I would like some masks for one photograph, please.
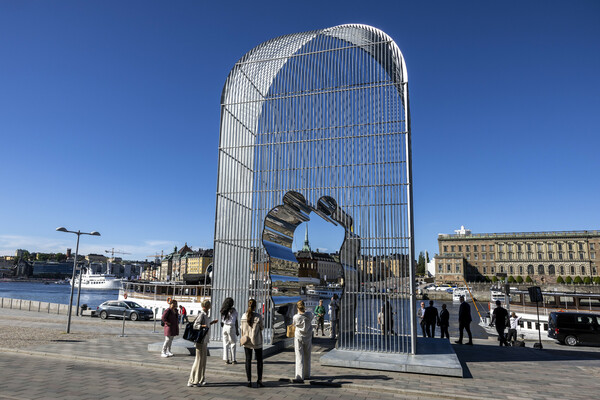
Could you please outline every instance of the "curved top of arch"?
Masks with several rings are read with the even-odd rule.
[[[407,82],[407,75],[406,66],[401,51],[391,37],[379,29],[364,24],[346,24],[329,28],[281,36],[262,43],[245,54],[233,67],[224,86],[221,99],[221,104],[228,104],[244,102],[255,102],[256,115],[260,114],[260,107],[277,75],[291,57],[302,54],[302,49],[311,41],[321,35],[339,39],[346,42],[351,46],[359,47],[371,55],[386,71],[392,81],[396,83],[397,90],[402,94],[402,84]]]

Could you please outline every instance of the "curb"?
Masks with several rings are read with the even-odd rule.
[[[58,358],[65,360],[92,362],[103,364],[119,365],[132,367],[156,369],[156,370],[189,371],[191,366],[183,366],[164,364],[157,364],[145,362],[139,362],[82,356],[35,351],[19,349],[0,348],[0,352],[14,353],[29,356],[44,358]],[[329,381],[323,381],[322,387],[331,387],[336,386],[345,389],[363,391],[373,391],[381,393],[386,393],[410,396],[416,399],[424,397],[428,398],[458,400],[495,400],[494,398],[477,396],[453,394],[441,393],[437,393],[425,390],[414,390],[399,388],[379,386],[373,386],[356,383],[333,384]],[[291,379],[287,376],[264,374],[265,380],[277,381],[282,380],[288,381]],[[304,384],[298,384],[298,386],[321,386],[321,382],[315,379],[311,379]],[[227,371],[229,375],[241,376],[245,378],[245,372]],[[211,368],[207,364],[207,371],[222,372],[222,370]],[[3,397],[6,395],[0,395],[0,398],[5,398],[14,399],[14,397]]]

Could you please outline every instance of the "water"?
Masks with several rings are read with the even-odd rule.
[[[68,304],[70,295],[70,285],[60,285],[52,283],[46,285],[40,282],[0,282],[0,297],[29,300],[46,302],[64,304]],[[114,300],[118,298],[119,290],[88,290],[82,289],[80,297],[80,305],[87,304],[89,308],[94,308],[108,300]],[[73,298],[73,305],[77,305],[77,288],[75,288]]]

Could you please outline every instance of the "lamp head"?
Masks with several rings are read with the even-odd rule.
[[[64,227],[59,227],[55,229],[57,230],[56,231],[64,232],[68,232],[66,228]]]
[[[92,231],[90,234],[90,235],[97,236],[101,236],[101,235],[100,233],[96,231]]]

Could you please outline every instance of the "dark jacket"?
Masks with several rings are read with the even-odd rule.
[[[464,303],[463,301],[459,307],[458,321],[461,323],[467,324],[471,322],[472,320],[470,306],[466,301]]]
[[[496,326],[500,328],[504,328],[507,326],[508,314],[507,310],[500,306],[495,309],[494,308],[493,314],[492,323],[495,323]]]
[[[424,316],[424,320],[429,324],[434,324],[439,320],[438,311],[436,307],[433,306],[429,306],[425,308]]]
[[[442,326],[449,326],[449,311],[446,309],[442,309],[439,316],[439,324]]]
[[[178,336],[179,334],[178,317],[178,313],[169,307],[163,313],[161,320],[165,323],[164,328],[164,336]]]

